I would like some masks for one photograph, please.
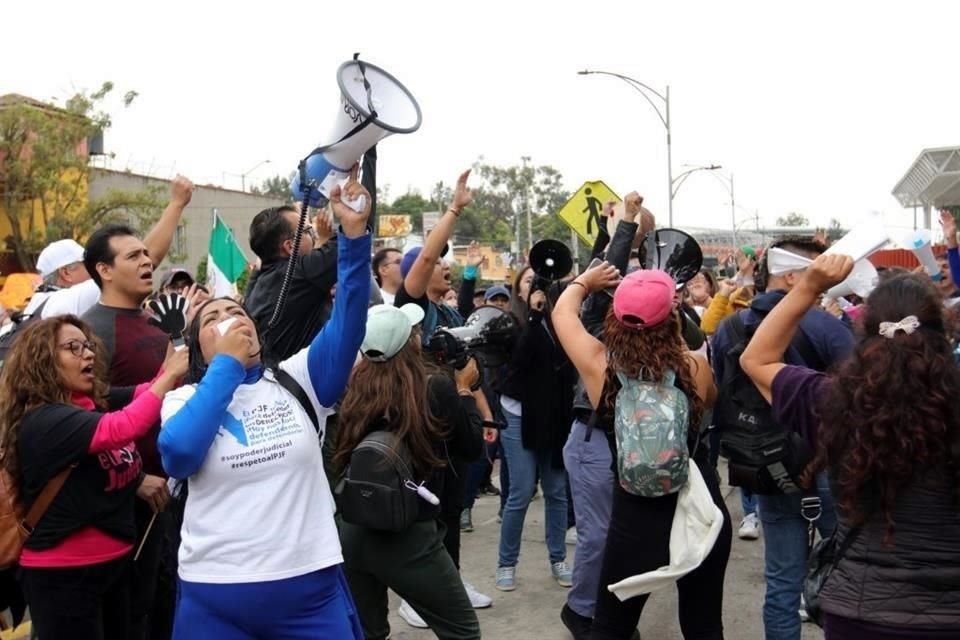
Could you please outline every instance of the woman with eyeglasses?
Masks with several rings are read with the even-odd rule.
[[[186,352],[171,352],[154,381],[134,387],[107,389],[106,363],[102,349],[86,324],[71,314],[40,321],[24,330],[8,353],[0,380],[0,439],[4,453],[2,462],[19,484],[23,506],[28,511],[51,479],[70,467],[66,480],[26,541],[20,557],[21,579],[35,629],[44,640],[125,640],[128,636],[128,589],[124,575],[135,545],[134,496],[146,494],[147,484],[164,481],[144,474],[134,441],[144,435],[159,420],[162,398],[187,371]],[[162,500],[156,499],[155,510],[163,509]]]

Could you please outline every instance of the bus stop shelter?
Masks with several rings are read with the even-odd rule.
[[[960,147],[943,147],[923,150],[909,169],[893,189],[892,193],[904,208],[914,208],[914,226],[917,226],[916,214],[918,209],[923,210],[923,226],[928,229],[932,228],[931,212],[936,209],[960,206]]]

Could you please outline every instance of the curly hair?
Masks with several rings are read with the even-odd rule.
[[[621,324],[616,318],[611,305],[604,323],[604,341],[608,354],[608,359],[600,405],[610,416],[614,412],[619,383],[616,375],[618,371],[633,379],[637,377],[650,381],[661,381],[669,368],[675,370],[678,388],[689,398],[689,429],[691,433],[698,431],[705,405],[697,393],[697,387],[687,354],[687,348],[682,336],[679,319],[675,311],[663,322],[658,325],[641,329],[634,329]]]
[[[353,451],[374,425],[380,424],[391,430],[410,452],[415,471],[421,480],[432,471],[446,466],[444,462],[434,451],[434,442],[446,435],[445,425],[431,412],[428,369],[419,349],[415,346],[415,339],[412,335],[410,340],[400,352],[385,362],[374,362],[364,358],[354,369],[339,409],[339,433],[336,452],[334,456],[334,466],[341,470],[345,468]]]
[[[101,408],[105,408],[108,389],[106,355],[102,344],[85,323],[74,315],[64,315],[39,321],[28,326],[17,337],[5,359],[0,377],[0,447],[4,451],[3,464],[14,477],[19,477],[19,461],[17,456],[20,424],[24,415],[41,406],[49,404],[71,404],[71,393],[66,387],[61,372],[59,357],[60,350],[58,337],[59,329],[65,325],[76,326],[95,347],[93,401]]]
[[[884,542],[890,544],[895,527],[892,513],[898,491],[912,482],[925,469],[946,469],[952,465],[960,491],[960,461],[951,459],[950,445],[960,437],[960,404],[956,401],[960,385],[960,374],[945,333],[943,310],[938,293],[929,278],[906,274],[884,280],[872,293],[866,303],[861,336],[852,356],[836,369],[831,387],[818,410],[821,423],[817,454],[811,466],[811,473],[827,469],[836,483],[838,507],[855,523],[864,521],[874,508],[883,512],[887,525]],[[910,315],[916,316],[922,326],[912,334],[899,332],[891,339],[879,335],[880,322],[897,322]]]

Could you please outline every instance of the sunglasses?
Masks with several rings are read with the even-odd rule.
[[[92,353],[96,353],[95,345],[89,341],[71,340],[58,346],[61,348],[68,350],[75,356],[79,358],[83,356],[85,350],[88,350]]]

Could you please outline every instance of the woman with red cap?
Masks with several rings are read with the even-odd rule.
[[[622,377],[657,383],[676,375],[674,384],[686,402],[689,416],[687,447],[702,474],[714,502],[724,516],[719,538],[700,566],[678,580],[680,627],[685,638],[723,639],[721,619],[723,584],[732,535],[729,516],[720,494],[717,476],[708,464],[706,447],[697,447],[699,424],[704,411],[713,404],[717,393],[707,359],[688,351],[682,337],[674,299],[675,283],[665,272],[653,270],[634,271],[621,281],[618,269],[605,263],[575,278],[560,297],[552,317],[557,337],[583,379],[591,402],[612,446],[616,448],[613,418]],[[620,601],[607,587],[624,579],[670,564],[670,534],[678,499],[677,491],[658,497],[647,497],[628,492],[618,480],[613,487],[614,499],[591,638],[627,639],[633,635],[647,599],[646,594]],[[613,286],[618,286],[604,325],[604,342],[600,342],[585,329],[579,319],[579,309],[588,294]]]

